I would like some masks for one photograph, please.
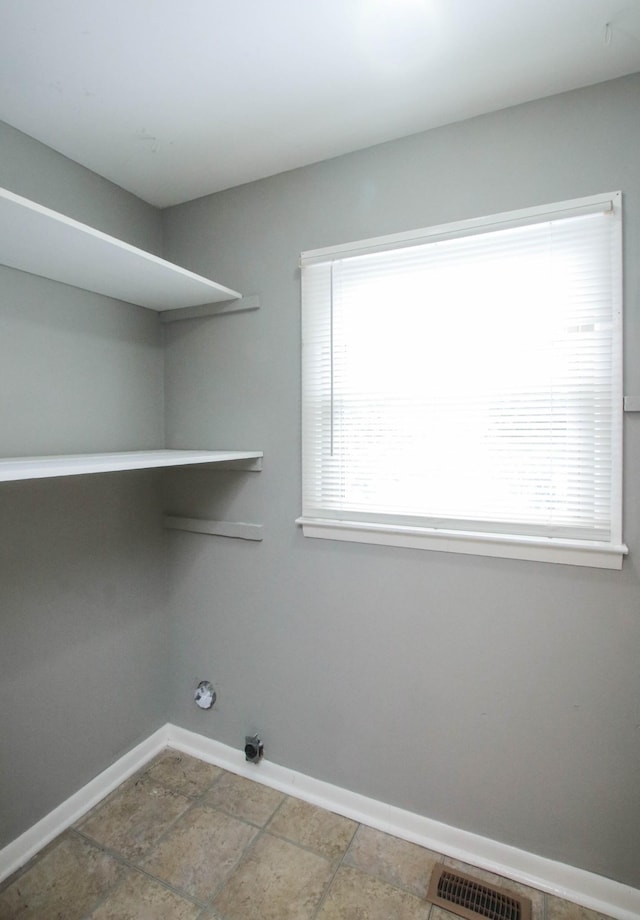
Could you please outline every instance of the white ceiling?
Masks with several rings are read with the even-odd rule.
[[[0,0],[0,118],[157,206],[165,206],[336,155],[510,105],[640,71],[640,0],[280,0]]]

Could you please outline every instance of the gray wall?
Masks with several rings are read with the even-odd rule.
[[[166,680],[168,637],[157,474],[132,473],[0,484],[0,847],[9,842],[166,720]],[[162,340],[156,314],[0,266],[0,456],[128,449],[161,446],[164,437]],[[0,125],[0,185],[157,252],[162,238],[158,211],[13,129]]]
[[[262,299],[262,310],[166,327],[166,426],[170,445],[265,449],[263,473],[177,473],[164,479],[164,502],[176,513],[265,522],[262,545],[176,533],[163,537],[159,524],[161,480],[152,473],[132,473],[0,486],[0,846],[7,843],[169,717],[180,724],[240,748],[247,730],[259,729],[275,762],[472,831],[638,886],[640,593],[638,568],[640,417],[626,417],[625,537],[632,550],[622,573],[303,539],[293,520],[300,513],[299,251],[357,238],[620,188],[625,194],[627,393],[640,393],[637,251],[640,244],[639,77],[633,77],[479,118],[212,196],[165,212],[166,256]],[[0,268],[0,456],[159,446],[163,437],[163,360],[158,319],[150,312]],[[0,126],[0,184],[150,250],[161,251],[162,227],[156,210],[12,129]],[[212,713],[193,707],[191,688],[203,676],[214,680],[220,699]],[[173,624],[166,620],[165,587],[169,590]],[[171,565],[165,582],[164,547]]]
[[[167,433],[171,446],[258,447],[266,452],[262,474],[229,473],[219,480],[201,472],[182,473],[167,487],[167,504],[174,512],[265,523],[262,545],[179,533],[170,535],[173,721],[239,748],[248,729],[260,728],[270,760],[491,838],[639,886],[640,662],[639,512],[640,416],[626,416],[625,537],[632,550],[622,572],[304,539],[293,521],[300,512],[299,279],[297,260],[301,250],[437,223],[619,189],[624,192],[626,257],[627,393],[640,393],[637,254],[640,241],[640,76],[635,76],[460,123],[204,198],[165,212],[166,256],[245,292],[261,294],[261,311],[183,323],[167,329]],[[190,697],[195,680],[212,678],[220,699],[212,712],[197,712]]]

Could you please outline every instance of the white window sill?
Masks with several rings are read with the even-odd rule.
[[[629,552],[624,544],[613,545],[608,543],[500,534],[445,530],[405,526],[319,519],[301,517],[295,522],[302,525],[304,537],[374,544],[388,545],[443,552],[449,552],[612,569],[621,569],[624,556]]]

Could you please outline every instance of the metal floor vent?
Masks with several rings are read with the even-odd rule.
[[[477,920],[482,917],[491,920],[531,920],[531,901],[525,897],[517,896],[511,892],[482,883],[475,879],[441,865],[436,867],[431,876],[429,887],[426,897],[433,903],[467,920]]]

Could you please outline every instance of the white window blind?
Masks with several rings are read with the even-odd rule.
[[[303,522],[311,535],[386,542],[380,533],[449,536],[456,551],[465,551],[461,537],[496,545],[574,548],[573,557],[555,560],[612,566],[621,565],[621,429],[621,195],[614,194],[313,252],[302,255],[303,357]],[[336,532],[351,529],[350,537]]]

